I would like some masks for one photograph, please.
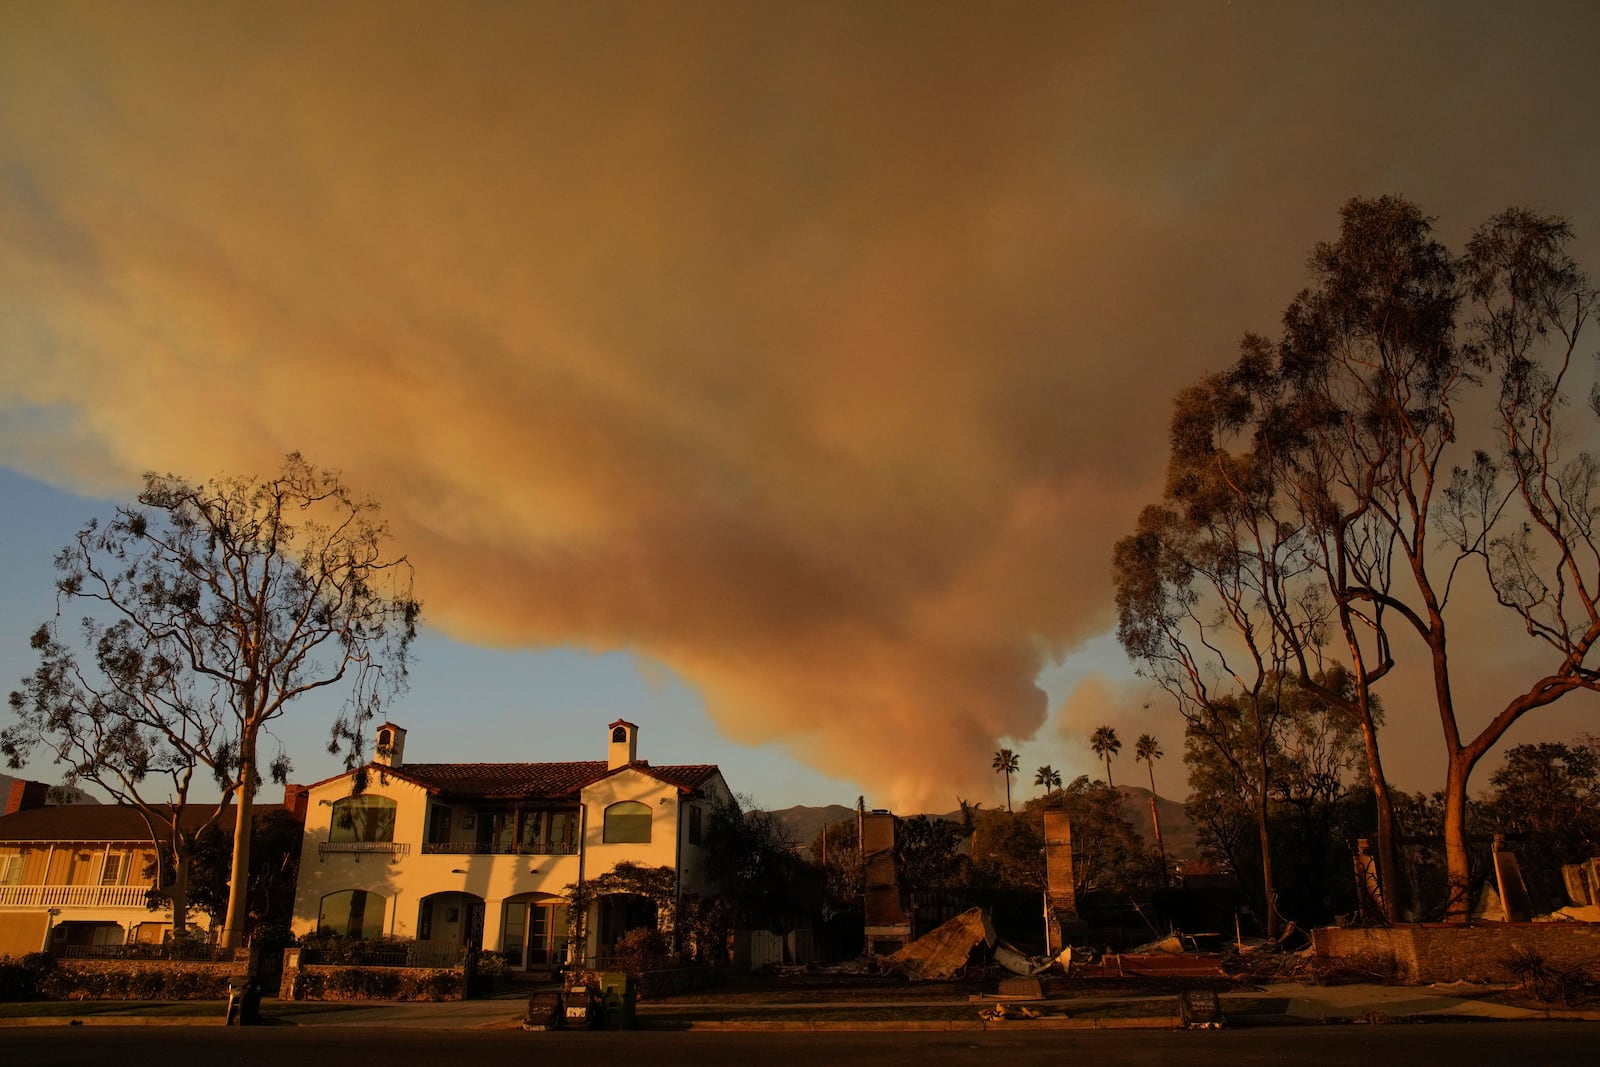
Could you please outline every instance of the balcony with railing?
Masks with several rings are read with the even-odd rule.
[[[142,910],[146,909],[147,886],[112,885],[0,885],[0,908],[136,908]]]
[[[517,842],[472,840],[468,841],[443,841],[422,843],[421,850],[423,854],[486,855],[525,855],[542,856],[575,855],[579,849],[576,842]]]
[[[410,842],[376,841],[344,841],[332,842],[319,842],[319,855],[334,853],[376,854],[391,856],[403,856],[410,854],[411,848]]]

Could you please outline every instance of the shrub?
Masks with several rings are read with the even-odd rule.
[[[460,998],[460,979],[457,974],[447,971],[428,971],[415,976],[404,999],[427,1001],[440,1001]]]
[[[505,958],[496,952],[480,950],[475,952],[466,969],[469,980],[469,990],[471,995],[478,996],[488,995],[495,990],[498,980],[509,972],[509,966]]]
[[[505,976],[509,971],[509,965],[504,955],[491,951],[478,951],[476,955],[476,971],[478,975],[489,978],[497,978]]]
[[[40,992],[46,999],[65,1000],[126,999],[167,1000],[218,999],[226,996],[228,977],[219,970],[164,966],[158,963],[135,967],[77,969],[70,964],[54,966],[40,984]]]
[[[1393,984],[1399,980],[1400,968],[1394,955],[1391,951],[1374,950],[1349,956],[1332,958],[1312,957],[1303,972],[1315,985],[1335,985],[1359,983]]]
[[[45,980],[55,965],[54,958],[46,953],[30,953],[19,957],[0,956],[0,1002],[9,1001],[35,1000],[44,997],[43,988]]]
[[[343,999],[396,999],[400,986],[400,974],[395,970],[359,967],[341,967],[327,973],[325,980],[325,990],[331,997]]]
[[[657,930],[649,928],[638,928],[622,935],[616,943],[615,956],[620,968],[636,975],[641,974],[655,965],[666,955],[667,947],[665,939]]]
[[[389,967],[415,966],[417,951],[434,947],[430,942],[420,942],[407,938],[386,937],[367,939],[352,939],[331,935],[321,936],[307,936],[299,940],[303,962],[311,964]]]
[[[1566,1007],[1573,1000],[1585,994],[1594,980],[1586,965],[1563,966],[1550,962],[1538,951],[1517,946],[1499,963],[1521,987],[1529,992],[1540,1002]]]
[[[299,995],[306,999],[333,1000],[368,1000],[433,1001],[459,999],[462,993],[460,972],[431,969],[332,967],[323,970],[302,970],[298,979]]]

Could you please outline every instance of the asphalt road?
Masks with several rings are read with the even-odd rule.
[[[1600,1023],[1481,1023],[1275,1028],[1214,1032],[1137,1031],[980,1033],[817,1033],[747,1032],[526,1033],[514,1030],[390,1031],[361,1027],[227,1029],[188,1027],[60,1027],[12,1029],[0,1033],[0,1061],[8,1067],[70,1067],[93,1064],[120,1067],[172,1067],[193,1064],[235,1067],[328,1067],[511,1063],[561,1056],[563,1062],[741,1067],[780,1055],[816,1067],[882,1067],[893,1064],[939,1065],[1092,1063],[1096,1065],[1302,1065],[1445,1064],[1455,1067],[1551,1064],[1592,1062]]]

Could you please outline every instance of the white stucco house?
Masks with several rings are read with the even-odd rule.
[[[413,763],[406,758],[405,729],[391,722],[378,726],[365,790],[354,792],[354,771],[311,785],[293,923],[295,934],[326,932],[357,938],[387,936],[478,947],[502,953],[514,969],[539,969],[577,958],[601,956],[626,930],[656,922],[654,907],[635,897],[597,899],[585,921],[586,945],[570,946],[567,888],[605,874],[620,862],[674,869],[680,897],[705,893],[703,832],[713,805],[732,797],[715,765],[654,766],[638,758],[638,726],[620,719],[606,727],[604,760],[520,763]]]

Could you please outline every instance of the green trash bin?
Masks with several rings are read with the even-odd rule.
[[[600,984],[602,1025],[607,1030],[635,1029],[637,992],[637,979],[632,973],[610,972],[602,975]]]

